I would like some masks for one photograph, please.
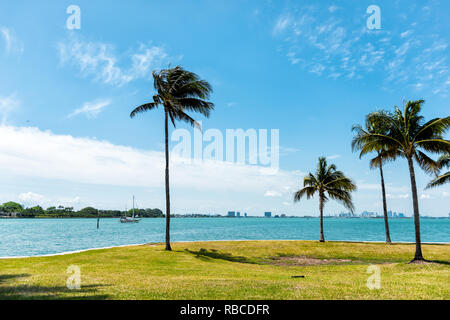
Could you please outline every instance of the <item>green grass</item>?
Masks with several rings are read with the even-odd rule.
[[[205,242],[173,244],[174,252],[165,252],[162,244],[96,250],[61,256],[0,260],[0,299],[450,299],[450,245],[423,245],[425,258],[441,262],[419,265],[408,264],[414,253],[414,245],[404,244],[387,245],[383,244],[298,241],[239,241],[235,242]],[[67,269],[71,264],[81,268],[81,290],[66,289]],[[370,264],[380,265],[381,273],[381,289],[369,290],[366,285],[368,277],[367,269]],[[302,256],[320,259],[340,259],[327,264],[304,266],[292,265],[292,258],[287,261],[278,259]],[[306,278],[291,278],[302,274]]]

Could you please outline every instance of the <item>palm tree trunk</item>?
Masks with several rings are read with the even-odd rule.
[[[420,221],[417,190],[415,175],[414,167],[412,157],[407,157],[409,167],[411,183],[412,194],[413,202],[414,217],[415,233],[416,247],[415,256],[413,261],[423,261],[424,259],[422,255],[421,245],[420,226]]]
[[[385,226],[386,238],[386,242],[387,244],[391,244],[391,241],[389,227],[387,209],[386,193],[385,189],[384,176],[383,171],[382,164],[381,162],[379,166],[381,179],[382,195],[383,204],[384,218]]]
[[[323,214],[324,202],[323,195],[320,195],[319,199],[320,205],[319,203],[320,215],[320,242],[325,242],[323,228]]]
[[[166,162],[165,175],[165,184],[166,206],[166,245],[165,250],[170,251],[171,251],[170,238],[170,202],[169,179],[169,156],[168,133],[168,113],[169,112],[165,111],[165,158]]]

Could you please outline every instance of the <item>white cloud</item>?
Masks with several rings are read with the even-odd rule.
[[[326,158],[329,160],[336,159],[341,157],[341,155],[337,154],[329,156]]]
[[[421,200],[427,199],[431,199],[431,196],[428,194],[421,194],[420,197]]]
[[[283,13],[274,21],[272,35],[281,41],[278,47],[278,51],[285,52],[289,62],[311,73],[333,79],[362,79],[369,74],[378,72],[384,74],[381,88],[392,88],[394,84],[401,86],[409,86],[421,91],[427,90],[445,96],[450,90],[450,85],[445,83],[450,74],[446,52],[447,47],[446,38],[432,33],[426,28],[420,28],[421,24],[430,24],[429,18],[425,17],[415,25],[405,25],[400,24],[391,30],[378,30],[374,32],[362,27],[359,20],[352,21],[341,19],[334,14],[337,8],[333,5],[319,9],[319,5],[298,7],[294,5],[289,14]],[[414,86],[419,83],[424,85]]]
[[[410,35],[411,33],[412,35],[412,30],[408,30],[406,31],[400,34],[402,35],[399,35],[403,38],[404,38]]]
[[[290,22],[290,17],[288,16],[280,16],[277,21],[274,27],[273,32],[275,34],[277,34],[283,31],[289,26]]]
[[[98,100],[94,102],[87,102],[83,104],[83,106],[75,110],[70,114],[68,116],[69,118],[78,115],[83,114],[87,116],[85,117],[92,118],[96,118],[101,111],[107,106],[110,105],[111,101],[109,100]]]
[[[386,194],[386,197],[389,199],[405,199],[409,198],[409,194],[388,194],[390,193]]]
[[[340,8],[334,5],[331,5],[328,9],[330,13],[333,13],[339,9]]]
[[[3,125],[5,124],[10,113],[20,107],[20,102],[17,98],[15,93],[6,97],[0,96],[0,110],[1,124]]]
[[[265,192],[264,196],[267,197],[281,197],[282,195],[283,194],[279,192],[274,190],[269,190]]]
[[[28,193],[23,193],[18,196],[19,200],[26,204],[37,204],[42,203],[45,199],[46,198],[42,195],[31,192],[26,192]]]
[[[149,76],[153,68],[161,66],[168,57],[166,53],[163,48],[155,46],[149,48],[142,44],[140,44],[139,52],[132,54],[132,65],[131,69],[130,74],[133,78],[143,78]]]
[[[99,185],[145,187],[162,187],[164,183],[164,152],[142,150],[87,138],[78,138],[68,135],[56,135],[49,131],[42,131],[36,128],[0,126],[0,175],[5,174],[29,178],[55,179],[73,182]],[[196,162],[172,156],[171,163],[171,184],[175,187],[183,187],[192,190],[198,189],[210,191],[217,190],[226,190],[236,192],[250,192],[263,194],[268,190],[281,190],[286,186],[295,187],[302,176],[301,172],[280,170],[276,173],[269,168],[216,161]]]
[[[52,198],[39,194],[32,192],[27,192],[19,194],[18,199],[19,202],[27,207],[35,206],[37,205],[41,206],[45,208],[49,206],[59,206],[59,205],[72,207],[81,204],[81,199],[77,196],[70,198],[66,197],[62,197]]]
[[[58,44],[58,48],[61,65],[70,64],[78,67],[82,76],[91,76],[96,81],[115,86],[121,86],[137,79],[148,78],[151,76],[151,71],[160,67],[167,62],[168,56],[162,47],[154,46],[149,47],[143,44],[140,45],[137,51],[129,53],[128,57],[131,62],[130,67],[123,67],[115,53],[114,47],[110,44],[98,42],[90,42],[81,40],[75,37],[72,37],[67,40]]]
[[[5,50],[7,54],[14,54],[19,55],[23,53],[24,49],[23,43],[17,38],[13,30],[10,29],[6,27],[0,27],[0,34],[2,35],[5,45]]]

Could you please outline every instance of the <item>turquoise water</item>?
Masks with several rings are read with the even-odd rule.
[[[164,241],[165,219],[143,219],[139,224],[121,224],[118,219],[101,219],[100,224],[100,230],[96,230],[96,219],[0,219],[0,257],[32,256],[61,253],[86,249]],[[171,220],[172,232],[172,241],[240,240],[278,240],[282,239],[291,240],[317,240],[319,235],[319,219],[313,218],[262,219],[256,218],[180,218]],[[324,219],[325,240],[368,241],[385,241],[383,219]],[[450,243],[450,219],[421,219],[422,242],[439,242]],[[414,227],[412,219],[391,219],[390,224],[392,240],[400,242],[414,242]]]

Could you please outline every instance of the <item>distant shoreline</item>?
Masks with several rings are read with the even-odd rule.
[[[184,219],[188,218],[193,219],[199,219],[203,218],[214,219],[244,219],[244,220],[249,218],[254,219],[263,219],[267,220],[272,219],[317,219],[320,217],[308,216],[298,216],[276,217],[271,217],[269,218],[261,216],[234,217],[221,216],[171,216],[171,219]],[[119,219],[120,217],[86,217],[20,217],[16,217],[0,216],[0,220],[33,220],[37,219],[41,220],[56,219]],[[337,217],[327,216],[323,219],[333,219],[346,220],[350,219],[373,220],[378,220],[385,219],[382,217]],[[450,219],[450,217],[441,216],[439,217],[421,216],[420,219]],[[414,217],[406,217],[396,218],[390,217],[389,220],[410,220]],[[143,217],[140,219],[165,219],[165,217]]]

